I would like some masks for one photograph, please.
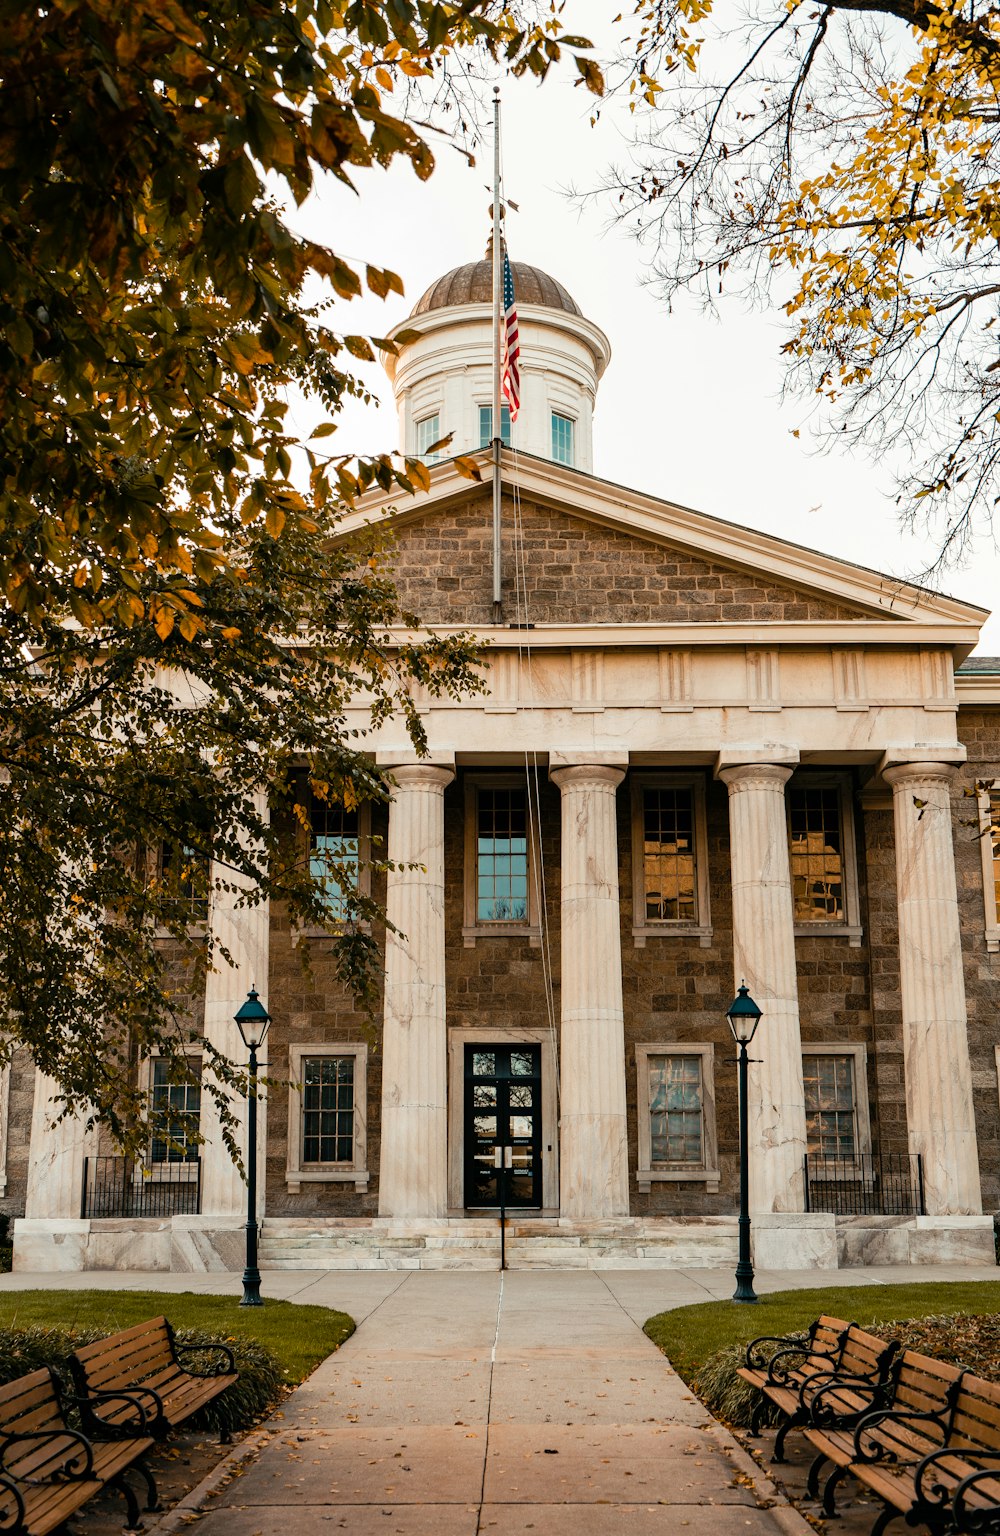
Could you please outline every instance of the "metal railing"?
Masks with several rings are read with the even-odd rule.
[[[924,1214],[924,1196],[922,1162],[919,1154],[892,1153],[888,1154],[867,1153],[847,1156],[809,1155],[804,1158],[806,1210],[844,1215],[916,1216]]]
[[[81,1201],[81,1218],[124,1218],[165,1217],[181,1214],[197,1214],[200,1210],[201,1184],[201,1159],[149,1165],[121,1156],[97,1156],[84,1159]]]

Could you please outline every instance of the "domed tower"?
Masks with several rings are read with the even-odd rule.
[[[419,330],[419,339],[401,343],[399,355],[384,358],[399,412],[401,442],[406,454],[444,458],[485,448],[492,439],[492,262],[485,259],[455,268],[433,283],[416,304],[409,319],[390,333],[391,338],[410,329]],[[602,330],[585,318],[567,290],[545,272],[524,263],[511,262],[520,337],[521,407],[512,429],[503,406],[503,439],[515,449],[593,472],[593,413],[598,383],[610,359],[610,345]],[[427,456],[429,445],[452,432],[451,445],[439,455]]]

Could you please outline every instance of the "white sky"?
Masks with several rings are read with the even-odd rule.
[[[520,206],[508,219],[511,258],[537,264],[565,285],[583,310],[610,338],[613,358],[599,389],[595,421],[595,473],[607,479],[902,577],[926,562],[931,543],[903,537],[896,518],[891,477],[881,465],[854,456],[818,454],[809,441],[806,401],[779,402],[781,314],[748,315],[736,299],[724,302],[718,319],[700,314],[692,303],[669,312],[645,285],[643,254],[633,240],[608,227],[611,203],[593,202],[580,213],[565,193],[568,186],[595,186],[608,162],[624,154],[623,113],[606,109],[596,129],[588,127],[595,99],[571,85],[569,69],[543,83],[502,81],[505,194]],[[344,329],[380,335],[405,316],[427,286],[448,269],[485,254],[493,146],[482,147],[475,170],[446,144],[437,149],[438,166],[428,183],[420,183],[407,164],[358,174],[358,197],[329,178],[296,218],[298,225],[347,256],[390,267],[404,279],[406,299],[360,300],[343,307],[338,321]],[[400,446],[391,389],[379,365],[358,366],[381,404],[348,403],[326,450],[369,452]],[[953,595],[990,608],[1000,567],[994,542],[985,538],[964,570],[948,572],[941,585]],[[593,34],[595,0],[571,0],[564,18],[570,30]],[[978,650],[1000,656],[1000,613],[985,626]],[[294,424],[309,429],[300,409]]]

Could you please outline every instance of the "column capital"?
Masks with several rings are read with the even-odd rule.
[[[726,784],[730,793],[762,786],[782,790],[794,771],[792,767],[781,763],[769,762],[756,762],[716,768],[714,776]]]
[[[576,763],[550,769],[549,776],[551,781],[559,787],[561,792],[571,788],[604,787],[617,788],[625,778],[625,769],[605,763]]]
[[[408,762],[396,764],[390,770],[392,779],[399,789],[413,789],[428,788],[444,790],[452,783],[455,777],[454,767],[440,763],[412,760]]]
[[[881,761],[879,770],[884,780],[894,787],[913,781],[939,780],[950,782],[957,768],[966,762],[967,752],[963,744],[922,749],[887,749]]]
[[[798,766],[800,759],[799,748],[790,745],[772,742],[730,745],[721,748],[716,759],[714,772],[716,778],[724,778],[724,770],[746,767],[784,766],[791,770]]]

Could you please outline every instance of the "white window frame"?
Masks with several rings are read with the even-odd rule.
[[[296,1043],[289,1046],[289,1105],[286,1159],[286,1182],[289,1192],[298,1194],[303,1183],[353,1183],[357,1193],[366,1192],[370,1178],[367,1162],[367,1043],[342,1041],[313,1044]],[[303,1112],[302,1103],[303,1064],[306,1058],[354,1056],[354,1155],[350,1164],[304,1164],[302,1158]]]
[[[654,1042],[646,1041],[635,1046],[637,1089],[638,1161],[636,1176],[639,1193],[649,1193],[653,1182],[682,1183],[698,1182],[705,1185],[708,1193],[717,1192],[720,1180],[716,1123],[714,1071],[714,1047],[713,1043],[685,1042]],[[650,1058],[660,1056],[693,1056],[701,1058],[704,1163],[700,1168],[686,1167],[665,1168],[652,1166],[652,1139],[648,1092]]]
[[[481,412],[486,411],[490,413],[492,431],[492,402],[476,402],[476,437],[477,447],[479,452],[490,446],[493,440],[491,436],[486,443],[482,443]],[[509,443],[503,443],[507,447],[512,446],[514,424],[510,419],[510,408],[508,403],[501,403],[501,432],[505,412],[507,414]]]
[[[371,895],[371,801],[361,801],[358,806],[358,894],[367,897]],[[313,941],[326,939],[336,941],[344,932],[358,930],[367,932],[371,926],[367,922],[332,918],[330,926],[311,924],[292,927],[292,945],[304,940]],[[311,857],[311,820],[313,800],[310,794],[309,805],[310,829],[303,831],[306,859]]]
[[[697,937],[702,948],[712,944],[713,930],[711,921],[706,808],[704,776],[699,774],[637,773],[630,775],[631,797],[633,922],[632,931],[635,948],[643,948],[649,938]],[[663,788],[691,789],[694,818],[694,843],[696,920],[673,919],[647,920],[645,912],[644,851],[644,795],[647,790]]]
[[[984,933],[987,951],[991,953],[1000,952],[1000,921],[997,910],[997,899],[993,863],[991,793],[1000,796],[1000,781],[992,789],[986,785],[980,786],[977,793],[980,831],[979,835],[983,877],[984,917]]]
[[[539,947],[541,942],[535,885],[541,868],[537,845],[537,830],[531,812],[531,787],[524,773],[465,774],[464,785],[465,832],[464,837],[464,904],[463,939],[466,947],[474,947],[479,940],[502,938],[528,938],[532,947]],[[485,921],[478,918],[478,794],[483,788],[496,789],[521,789],[525,791],[527,806],[527,862],[528,922]]]
[[[791,789],[808,787],[837,789],[841,828],[844,893],[844,922],[830,922],[819,920],[794,922],[795,937],[811,936],[847,938],[850,947],[860,947],[864,931],[860,921],[860,904],[855,824],[851,778],[848,773],[808,773],[794,774],[787,787],[785,796],[790,880],[791,874]]]
[[[434,464],[443,461],[444,455],[441,451],[431,453],[420,447],[421,429],[436,421],[437,425],[433,434],[427,434],[429,444],[436,442],[446,435],[441,428],[440,418],[441,414],[439,406],[435,406],[432,410],[428,410],[423,416],[414,419],[414,434],[415,456],[427,464]]]
[[[855,1120],[857,1136],[856,1155],[863,1157],[872,1153],[872,1146],[867,1068],[867,1046],[863,1043],[841,1041],[832,1041],[803,1043],[800,1050],[803,1060],[808,1057],[837,1056],[850,1056],[854,1058],[853,1074],[855,1098]],[[846,1165],[840,1173],[823,1174],[825,1179],[832,1180],[857,1180],[861,1171],[853,1171]]]
[[[550,407],[550,447],[553,462],[563,466],[572,468],[576,467],[577,429],[578,425],[577,418],[564,409],[557,410]],[[555,457],[555,424],[557,419],[570,423],[570,444],[571,454],[569,460]]]
[[[191,1163],[174,1161],[163,1163],[154,1163],[152,1159],[152,1133],[147,1138],[146,1151],[141,1164],[136,1163],[136,1181],[182,1183],[197,1181],[204,1154],[204,1143],[198,1145],[198,1161]],[[163,1059],[161,1051],[155,1050],[148,1056],[143,1058],[140,1064],[140,1085],[145,1101],[149,1104],[153,1087],[153,1062]],[[203,1063],[204,1052],[198,1043],[184,1044],[183,1055]],[[202,1130],[201,1116],[205,1105],[201,1102],[198,1130]]]

